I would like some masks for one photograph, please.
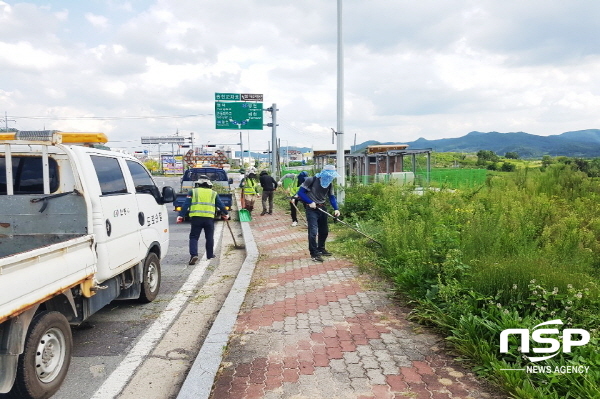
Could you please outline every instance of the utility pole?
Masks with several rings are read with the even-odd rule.
[[[5,116],[3,120],[5,123],[5,132],[8,132],[8,123],[9,121],[17,123],[16,122],[16,120],[12,120],[12,119],[9,120],[7,116],[7,112],[5,110]],[[2,120],[1,118],[0,120]]]

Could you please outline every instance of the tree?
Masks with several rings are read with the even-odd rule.
[[[542,166],[543,168],[547,167],[550,165],[555,162],[549,155],[544,155],[542,158],[542,162],[541,160]]]
[[[145,161],[144,164],[148,170],[152,173],[156,173],[159,169],[159,165],[160,166],[158,161],[153,159],[149,159]]]
[[[506,152],[505,154],[505,158],[510,159],[519,159],[519,154],[516,152]]]
[[[490,150],[481,150],[477,152],[477,159],[478,157],[477,164],[480,165],[486,165],[488,161],[489,162],[493,162],[494,163],[499,161],[499,159],[498,155],[494,152]]]
[[[516,167],[515,164],[507,162],[504,162],[501,166],[500,170],[504,172],[511,172],[515,171]]]

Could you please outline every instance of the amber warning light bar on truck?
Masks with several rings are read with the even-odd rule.
[[[41,141],[57,143],[76,144],[103,144],[108,142],[107,136],[103,133],[70,132],[65,132],[45,130],[46,131],[19,131],[15,133],[0,133],[0,141]]]

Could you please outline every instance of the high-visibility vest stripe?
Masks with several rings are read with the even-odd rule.
[[[189,213],[190,216],[207,217],[214,217],[216,211],[216,207],[215,203],[217,194],[216,192],[210,189],[204,188],[195,188],[192,192],[192,200]]]

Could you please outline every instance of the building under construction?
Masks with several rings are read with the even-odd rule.
[[[424,184],[428,183],[431,170],[431,155],[432,149],[418,149],[408,150],[408,145],[400,144],[390,145],[372,145],[359,152],[353,153],[346,149],[344,157],[347,181],[365,184],[375,181],[385,181],[394,180],[404,183],[413,183],[418,171],[417,155],[425,155],[426,159],[424,167]],[[315,150],[314,155],[315,167],[319,170],[326,164],[335,162],[337,150]],[[405,164],[409,164],[409,168],[405,168]]]

